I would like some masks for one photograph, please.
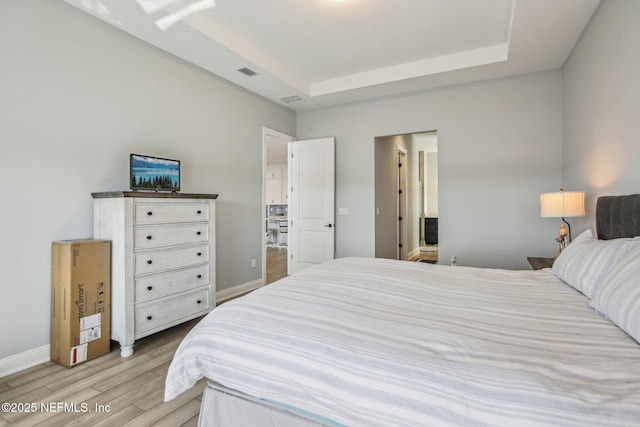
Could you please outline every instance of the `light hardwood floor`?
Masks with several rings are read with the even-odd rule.
[[[200,319],[196,319],[136,341],[134,356],[121,359],[119,345],[113,341],[110,354],[67,369],[50,361],[0,379],[0,403],[35,405],[35,412],[0,412],[0,427],[9,426],[122,426],[133,427],[156,426],[196,426],[205,382],[201,380],[196,386],[170,402],[163,402],[165,374],[181,340]],[[271,283],[287,275],[287,250],[267,249],[268,262],[267,283]],[[96,410],[96,404],[102,411]]]
[[[45,363],[0,379],[0,403],[35,404],[36,409],[34,413],[0,411],[0,426],[136,426],[196,426],[205,382],[201,380],[196,386],[170,402],[163,402],[164,383],[168,367],[181,340],[199,319],[197,319],[136,341],[135,354],[128,358],[121,358],[119,346],[112,341],[111,352],[107,355],[68,369],[51,362]],[[76,412],[65,408],[60,404],[76,405]],[[83,413],[83,402],[91,412]],[[98,404],[102,412],[95,410]],[[42,403],[49,406],[43,409]]]
[[[438,260],[438,245],[427,245],[425,246],[421,246],[419,253],[415,258],[410,260],[414,261],[418,261],[437,264]]]
[[[287,276],[287,258],[288,250],[275,248],[267,248],[266,273],[266,285]]]

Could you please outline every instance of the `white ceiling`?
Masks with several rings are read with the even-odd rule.
[[[160,48],[265,97],[295,110],[303,110],[435,88],[448,85],[552,69],[560,69],[600,0],[216,0],[216,7],[193,14],[163,31],[154,24],[157,19],[180,9],[195,0],[181,0],[156,13],[147,14],[136,0],[63,0],[68,3]],[[236,70],[247,67],[258,74],[250,78]],[[281,99],[293,96],[300,98],[299,102],[288,104]]]

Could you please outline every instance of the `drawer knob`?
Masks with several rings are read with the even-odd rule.
[[[197,303],[200,304],[201,304],[201,300],[197,300]]]
[[[197,256],[202,256],[202,254],[203,253],[199,252],[198,251]]]
[[[202,276],[203,275],[199,274],[197,276],[198,279],[202,278]]]
[[[152,236],[151,235],[147,235],[146,238],[147,240],[151,240],[152,238]]]
[[[152,316],[150,314],[148,317],[147,315],[147,320],[152,320]]]
[[[197,214],[201,214],[202,212],[203,211],[199,210],[198,209]]]
[[[153,212],[152,211],[148,211],[147,214],[148,216],[152,216],[153,214]]]
[[[152,264],[153,261],[152,260],[148,260],[147,263],[147,264],[151,265],[149,264]]]
[[[147,286],[147,290],[151,291],[153,288],[152,286]]]
[[[201,232],[199,231],[198,230],[196,234],[198,235],[201,235]]]

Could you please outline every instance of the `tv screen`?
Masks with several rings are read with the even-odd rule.
[[[180,161],[176,160],[160,158],[146,155],[131,154],[130,159],[130,181],[132,190],[180,191]]]

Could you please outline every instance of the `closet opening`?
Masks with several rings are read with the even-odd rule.
[[[374,141],[375,145],[375,257],[434,263],[438,263],[438,179],[437,130],[424,132],[376,137]]]

